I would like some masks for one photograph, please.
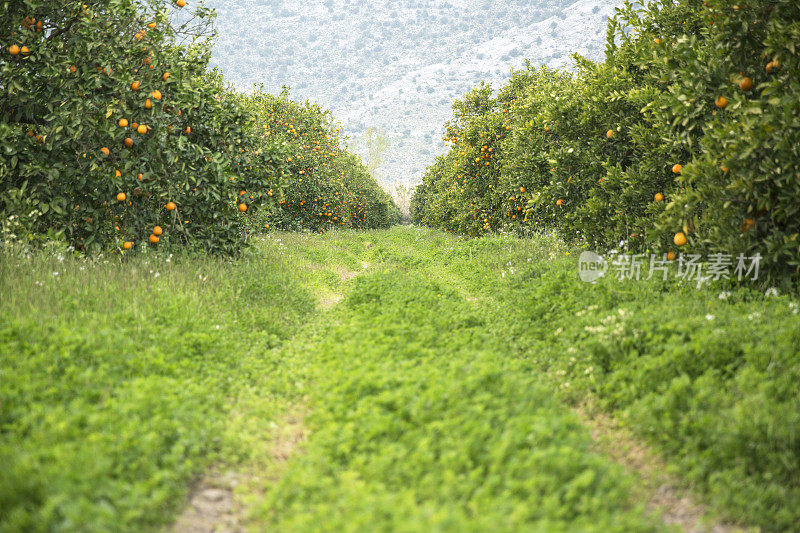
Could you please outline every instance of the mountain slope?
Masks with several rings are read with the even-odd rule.
[[[213,60],[229,80],[243,90],[262,82],[268,91],[279,91],[282,85],[291,85],[295,98],[315,100],[333,109],[357,151],[367,154],[362,135],[370,125],[386,132],[391,144],[378,174],[385,184],[408,184],[418,182],[426,165],[445,148],[440,137],[442,123],[448,119],[452,101],[482,80],[497,85],[506,80],[511,68],[522,66],[526,57],[534,64],[562,67],[571,65],[570,54],[574,52],[596,59],[602,54],[606,18],[612,14],[616,0],[426,0],[379,0],[368,4],[349,0],[315,0],[303,2],[244,0],[230,1],[212,0],[206,3],[217,10],[219,35]]]

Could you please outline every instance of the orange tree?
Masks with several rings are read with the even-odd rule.
[[[503,116],[496,111],[497,103],[492,99],[490,86],[482,84],[453,105],[454,119],[446,124],[443,140],[453,144],[450,152],[437,160],[423,179],[423,185],[416,191],[412,201],[412,220],[449,231],[471,235],[478,235],[499,228],[502,222],[500,213],[503,202],[499,187],[500,168],[497,157],[499,144],[506,132]]]
[[[235,253],[245,240],[240,221],[269,200],[237,201],[238,182],[244,179],[250,187],[267,188],[267,179],[279,174],[283,163],[278,146],[247,152],[256,141],[247,132],[253,120],[225,88],[220,76],[206,71],[210,52],[205,40],[213,13],[199,7],[185,26],[172,25],[171,4],[165,1],[4,1],[4,15],[0,30],[0,144],[4,153],[0,166],[0,207],[6,225],[10,217],[20,224],[16,230],[30,236],[42,234],[61,235],[78,249],[95,250],[112,246],[128,249],[141,245],[189,245],[221,253]],[[191,46],[178,46],[180,38],[194,39]],[[196,28],[187,34],[185,27]]]
[[[623,247],[632,251],[677,251],[679,247],[708,252],[763,254],[773,277],[788,279],[800,273],[800,219],[796,199],[800,189],[800,172],[795,151],[800,135],[796,118],[800,109],[797,87],[798,56],[796,46],[800,5],[788,0],[764,0],[733,5],[725,0],[662,0],[648,3],[646,10],[626,3],[609,23],[606,59],[598,64],[576,56],[575,75],[528,67],[516,72],[495,98],[482,92],[480,105],[465,115],[456,103],[456,128],[447,123],[444,138],[455,142],[451,150],[432,165],[415,194],[412,210],[416,222],[469,234],[507,228],[521,233],[531,228],[554,227],[567,239],[600,249]],[[487,165],[486,153],[491,147],[492,163]],[[464,101],[475,101],[475,91]]]
[[[798,151],[800,144],[800,51],[796,45],[800,36],[800,4],[792,0],[765,0],[733,4],[727,1],[709,0],[702,7],[703,27],[699,39],[682,39],[659,50],[656,58],[670,67],[674,87],[656,109],[660,117],[677,125],[674,144],[693,147],[693,158],[686,160],[679,179],[686,192],[669,205],[661,226],[665,233],[684,227],[691,247],[703,251],[722,250],[732,254],[762,255],[774,276],[797,279],[800,274],[800,162]]]
[[[295,102],[290,99],[288,87],[278,95],[269,95],[257,90],[251,95],[239,95],[240,104],[259,119],[252,127],[252,134],[266,143],[281,146],[285,153],[279,181],[269,188],[268,195],[278,199],[279,205],[258,220],[267,228],[304,229],[320,232],[333,227],[342,227],[359,229],[385,227],[397,222],[400,212],[391,198],[377,183],[360,160],[346,150],[339,128],[334,124],[332,114],[316,104]]]

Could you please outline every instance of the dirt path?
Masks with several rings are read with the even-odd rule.
[[[688,533],[731,533],[748,531],[748,529],[729,524],[710,518],[707,508],[694,500],[689,491],[680,487],[676,479],[668,473],[666,462],[654,451],[636,438],[610,415],[585,407],[580,407],[576,410],[582,422],[590,428],[592,437],[598,449],[637,477],[640,481],[645,498],[648,511],[657,514],[666,525],[679,527]]]
[[[235,490],[241,483],[249,481],[250,474],[246,475],[232,471],[223,471],[216,469],[209,472],[191,493],[186,506],[170,530],[173,533],[244,533],[247,509],[236,497]],[[287,461],[296,448],[306,437],[301,416],[293,415],[276,425],[280,428],[278,435],[270,442],[270,455],[277,466],[276,471],[280,471],[280,466]],[[335,270],[340,282],[345,283],[359,276],[371,266],[368,262],[361,261],[362,271],[349,270],[339,266]],[[344,296],[339,293],[324,297],[318,294],[319,308],[326,310],[336,306]]]
[[[252,473],[241,473],[215,469],[210,471],[191,493],[186,506],[170,530],[173,533],[242,533],[246,530],[244,526],[246,522],[247,508],[236,496],[237,486],[251,484],[259,482]],[[275,465],[274,472],[279,473],[286,462],[299,445],[306,439],[306,432],[303,423],[303,415],[293,414],[276,424],[277,431],[268,442],[269,454]]]

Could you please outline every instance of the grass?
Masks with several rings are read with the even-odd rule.
[[[194,480],[215,463],[254,473],[242,497],[252,503],[251,524],[255,530],[512,531],[644,531],[665,529],[657,515],[647,514],[639,480],[600,451],[571,407],[589,404],[616,417],[634,435],[653,446],[683,483],[711,505],[713,514],[767,531],[794,531],[800,521],[800,414],[797,298],[726,287],[688,288],[665,282],[620,282],[607,278],[592,286],[578,280],[576,254],[550,234],[522,240],[500,235],[473,241],[412,227],[365,233],[272,234],[234,263],[199,257],[140,256],[123,261],[85,261],[56,253],[0,256],[0,349],[0,464],[9,466],[0,479],[0,530],[155,530],[172,520]],[[267,445],[282,417],[301,410],[308,440],[283,464],[275,464]],[[339,304],[327,310],[318,302],[335,296]]]

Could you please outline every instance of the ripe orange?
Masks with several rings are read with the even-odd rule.
[[[176,209],[176,205],[175,203],[170,201],[165,206],[166,209],[170,211],[174,210]]]
[[[726,98],[722,96],[719,96],[715,101],[716,106],[722,109],[726,108],[728,106],[728,102]]]
[[[103,147],[102,149],[101,147],[101,152],[107,156],[110,155],[110,151],[107,147]]]
[[[238,206],[239,211],[243,213],[247,211],[247,207],[248,208],[246,204],[243,203]]]
[[[659,38],[655,38],[654,40],[655,44],[661,44],[661,40]]]
[[[137,129],[137,131],[138,133],[143,135],[147,133],[148,129],[147,126],[143,125],[139,125]]]
[[[159,236],[163,234],[163,229],[159,226],[155,226],[152,232],[153,235]]]
[[[670,251],[667,255],[667,259],[668,261],[672,261],[675,259],[676,255],[674,252]]]
[[[125,193],[123,192],[119,192],[116,197],[119,202],[123,202],[125,201],[127,197]]]
[[[20,51],[20,50],[19,46],[15,45],[13,45],[9,47],[9,52],[12,56],[16,56],[19,55]]]
[[[687,239],[684,233],[683,232],[680,232],[676,233],[673,239],[674,244],[680,247],[681,247],[687,244]]]
[[[556,203],[558,206],[562,206],[564,204],[564,200],[562,199],[558,199]]]
[[[614,133],[615,132],[611,129],[609,129],[606,134],[606,136],[609,140],[610,139],[613,137]]]
[[[654,198],[656,202],[660,202],[664,200],[664,198],[663,194],[659,193],[656,193]]]
[[[163,81],[165,81],[166,82],[170,76],[170,74],[169,72],[165,72],[163,75]]]
[[[124,140],[124,144],[127,148],[131,148],[133,145],[134,144],[132,139],[131,138],[127,138]]]
[[[147,109],[151,109],[152,107],[152,103],[150,99],[146,99],[144,106]]]
[[[127,241],[123,243],[123,248],[126,250],[130,250],[133,246],[134,243],[130,241]]]
[[[27,54],[31,52],[27,46],[22,46],[20,50],[22,54]]]
[[[140,86],[140,82],[138,81],[136,81],[131,84],[131,89],[134,91],[138,91]]]
[[[121,172],[118,170],[115,171],[115,176],[116,178],[120,178],[121,176]]]
[[[191,127],[187,126],[185,130],[186,134],[190,134],[191,132]]]
[[[73,65],[69,67],[70,73],[75,73],[77,70],[76,66],[74,65]]]
[[[159,237],[153,234],[152,233],[149,237],[149,242],[155,244],[159,242]]]
[[[157,25],[155,22],[152,22],[148,24],[148,28],[153,29],[155,29]]]
[[[753,83],[752,79],[748,77],[744,77],[740,82],[739,85],[740,89],[744,91],[750,91],[753,87]]]
[[[184,0],[177,0],[176,4],[179,8],[183,8],[186,4],[186,1]]]
[[[523,193],[526,191],[525,187],[523,186],[521,187],[520,188],[520,192]]]
[[[123,118],[119,120],[118,125],[123,128],[128,126],[129,124],[128,120],[124,118]]]
[[[157,100],[161,100],[162,96],[161,92],[159,90],[155,90],[151,92],[152,99],[153,98]]]
[[[681,174],[683,166],[679,164],[675,164],[672,168],[672,172],[676,174]]]

